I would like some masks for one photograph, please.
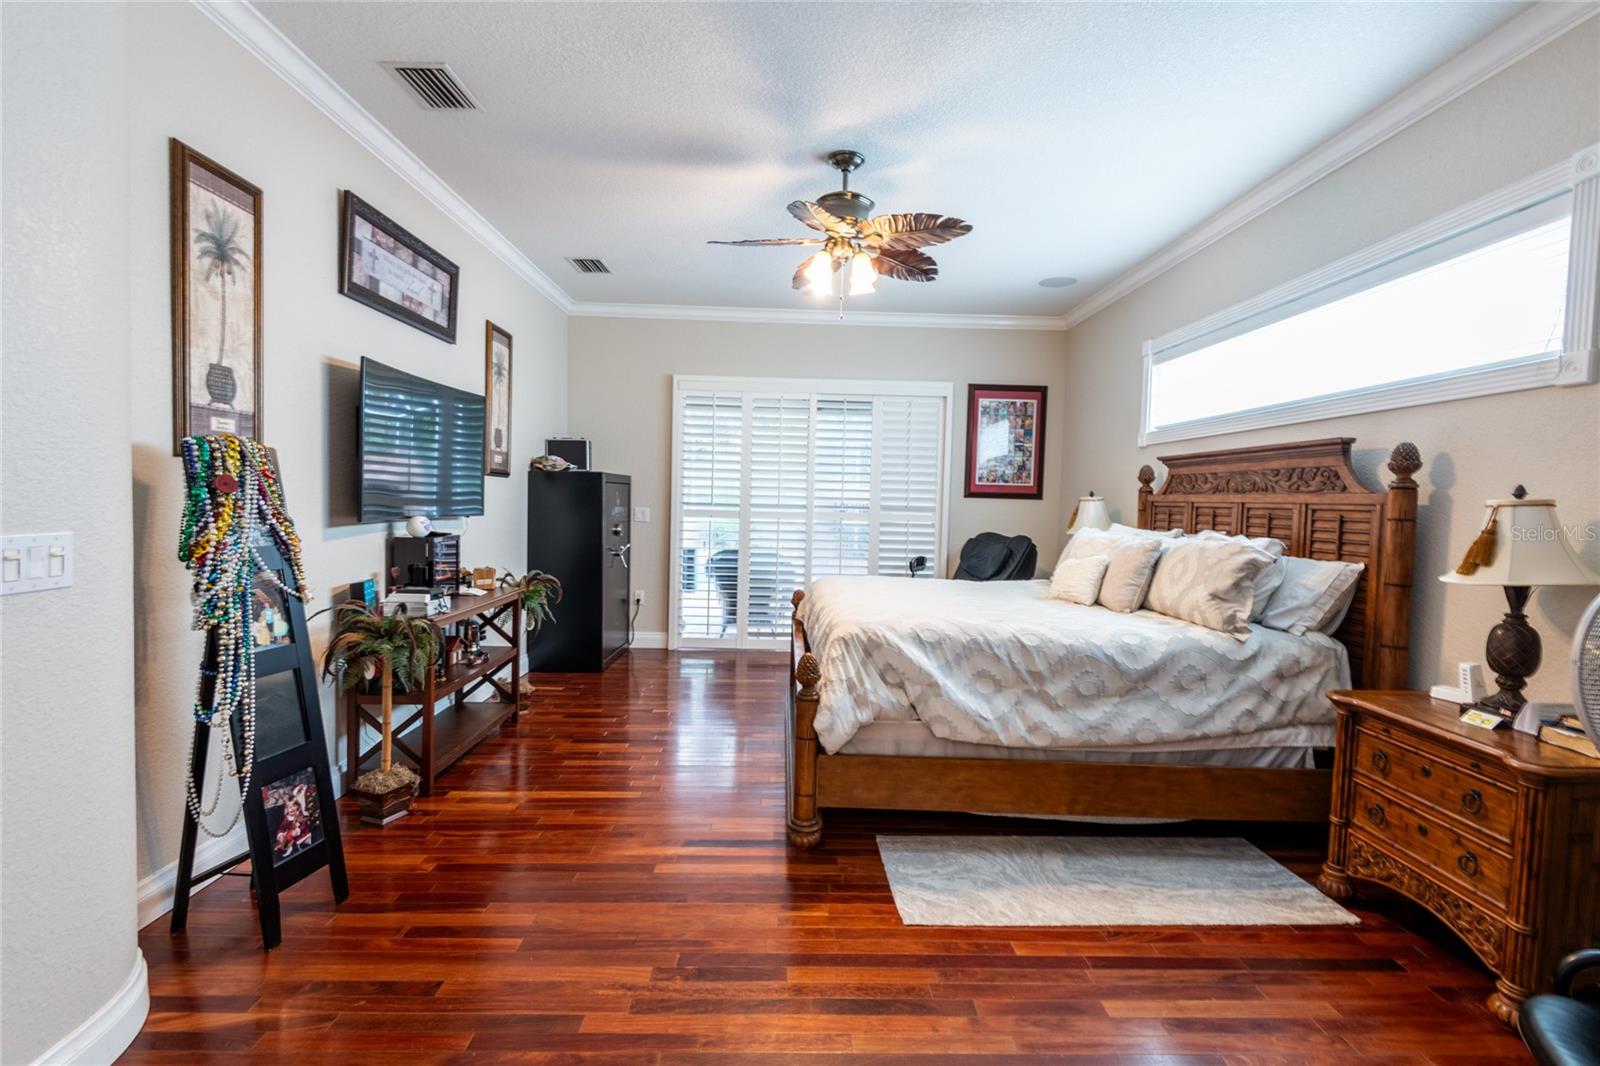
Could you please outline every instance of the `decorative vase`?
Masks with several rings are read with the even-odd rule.
[[[419,781],[412,781],[381,792],[368,792],[354,787],[351,792],[357,797],[360,819],[369,825],[384,826],[406,815],[418,790]]]
[[[233,372],[230,367],[222,363],[213,363],[208,366],[205,379],[207,392],[213,402],[230,407],[237,393],[237,383]]]

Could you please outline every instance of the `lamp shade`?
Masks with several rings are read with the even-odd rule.
[[[1085,528],[1104,530],[1111,526],[1111,517],[1104,499],[1092,494],[1080,498],[1072,521],[1067,531],[1069,535]]]
[[[1510,498],[1486,501],[1485,536],[1492,524],[1492,554],[1469,575],[1453,571],[1440,576],[1445,583],[1518,587],[1600,585],[1600,575],[1584,563],[1571,548],[1564,528],[1557,517],[1554,499]]]

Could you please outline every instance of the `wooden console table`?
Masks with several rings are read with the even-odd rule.
[[[444,631],[459,623],[474,620],[506,642],[502,645],[484,645],[487,656],[478,662],[450,665],[441,681],[431,669],[421,690],[394,693],[394,751],[408,760],[421,778],[419,793],[429,795],[436,777],[508,720],[516,722],[521,671],[520,650],[523,621],[522,595],[518,589],[501,589],[481,596],[455,595],[450,609],[431,618]],[[360,737],[365,724],[381,732],[381,696],[357,688],[345,695],[347,746],[346,790],[381,750],[379,740],[363,750]],[[487,685],[496,698],[468,702],[468,697]],[[508,682],[495,676],[509,669]],[[410,715],[401,718],[403,708],[412,708]],[[509,618],[509,629],[502,624]]]

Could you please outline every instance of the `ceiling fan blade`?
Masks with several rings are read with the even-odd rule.
[[[809,246],[820,245],[825,242],[820,239],[796,238],[774,238],[770,239],[759,239],[728,241],[710,240],[705,243],[717,245],[742,246],[781,246],[796,245]]]
[[[920,282],[931,282],[938,277],[938,266],[930,256],[916,249],[909,249],[884,247],[879,249],[872,263],[879,275],[900,280]]]
[[[849,226],[842,220],[823,209],[816,204],[808,201],[793,201],[788,206],[788,210],[791,215],[809,227],[833,235],[848,236],[852,232]]]
[[[802,260],[792,277],[792,288],[796,290],[802,290],[806,288],[808,283],[805,273],[811,262],[812,257]],[[832,262],[833,273],[837,274],[842,268],[842,262],[835,258]]]
[[[972,226],[961,219],[930,213],[901,213],[874,217],[859,226],[859,235],[875,248],[912,249],[944,243],[971,232]]]

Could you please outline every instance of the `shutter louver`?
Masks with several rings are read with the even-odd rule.
[[[817,399],[814,461],[812,577],[843,574],[865,574],[874,571],[870,551],[870,527],[874,401],[869,399],[826,397]]]
[[[738,561],[744,458],[743,397],[737,394],[701,394],[684,396],[681,409],[681,464],[678,475],[680,537],[681,553],[677,564],[678,636],[692,638],[720,638],[735,631],[737,615]]]
[[[876,572],[883,574],[907,574],[910,559],[925,555],[932,563],[937,547],[943,405],[936,397],[893,397],[876,401],[876,436],[878,451],[878,507]]]
[[[803,396],[757,396],[751,399],[749,564],[746,576],[746,636],[771,638],[786,636],[789,630],[791,593],[805,582],[807,548],[806,521],[810,467],[810,399]]]

